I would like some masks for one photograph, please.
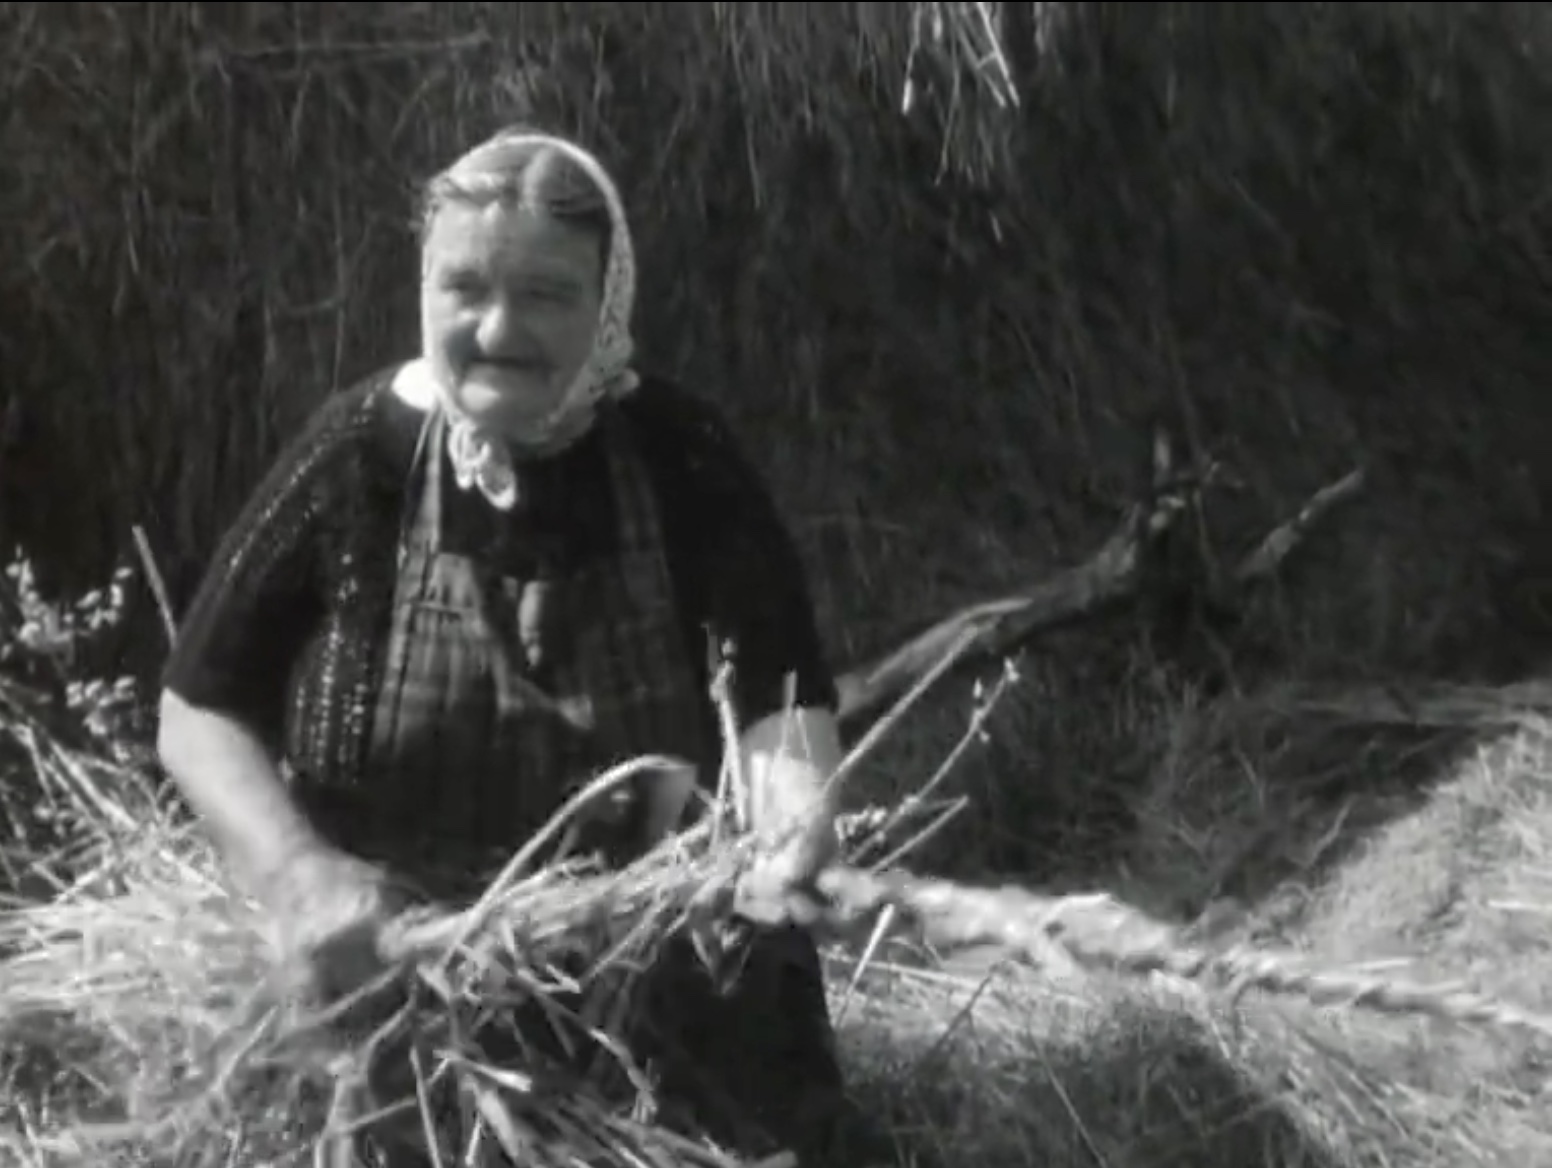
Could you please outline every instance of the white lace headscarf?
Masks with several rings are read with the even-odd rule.
[[[611,222],[611,236],[604,276],[599,317],[589,356],[551,414],[525,436],[523,445],[548,450],[565,444],[586,431],[598,402],[607,397],[621,397],[633,391],[640,382],[632,367],[634,348],[631,327],[635,290],[635,263],[632,242],[623,205],[614,181],[594,156],[571,141],[540,133],[506,132],[475,148],[440,177],[463,195],[502,194],[523,190],[520,176],[533,164],[535,147],[556,149],[577,164],[596,185],[607,206]],[[485,430],[457,406],[450,389],[437,379],[438,404],[448,419],[448,451],[460,489],[477,489],[499,510],[511,510],[518,500],[518,483],[510,440]],[[440,208],[434,199],[426,211],[433,218]]]

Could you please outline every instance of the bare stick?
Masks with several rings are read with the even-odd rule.
[[[1337,506],[1358,494],[1364,483],[1363,471],[1359,469],[1324,487],[1310,498],[1298,513],[1269,532],[1255,550],[1246,557],[1235,574],[1236,583],[1243,585],[1266,578],[1275,572],[1286,558],[1306,537],[1316,521]]]
[[[1174,525],[1190,504],[1188,497],[1201,483],[1188,479],[1174,485],[1158,484],[1152,504],[1135,506],[1123,524],[1090,559],[1014,595],[969,606],[928,627],[887,654],[845,672],[838,679],[840,721],[849,732],[859,733],[899,694],[911,688],[938,666],[952,646],[956,669],[1005,656],[1038,635],[1075,622],[1095,618],[1115,604],[1136,597],[1142,585],[1144,558],[1149,547]],[[1315,493],[1295,516],[1273,529],[1242,562],[1233,576],[1236,584],[1245,588],[1270,576],[1307,537],[1318,521],[1341,503],[1357,495],[1363,484],[1362,471],[1355,471]],[[1155,449],[1155,474],[1167,477],[1170,471],[1167,446]]]

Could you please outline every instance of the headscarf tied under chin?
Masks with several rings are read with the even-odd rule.
[[[555,409],[520,442],[523,447],[547,453],[563,448],[588,430],[598,402],[607,397],[624,397],[640,383],[631,365],[635,349],[630,327],[635,288],[634,252],[622,201],[612,179],[594,156],[571,141],[543,134],[504,135],[477,149],[455,166],[450,177],[501,173],[508,156],[520,157],[536,146],[549,146],[563,153],[583,169],[604,197],[611,220],[611,239],[605,269],[599,317],[590,354]],[[458,407],[447,388],[439,385],[440,405],[449,421],[447,447],[460,489],[476,488],[499,510],[512,510],[519,498],[518,480],[510,441],[487,431]]]

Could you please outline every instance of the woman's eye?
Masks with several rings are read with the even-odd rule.
[[[536,282],[525,285],[516,291],[516,298],[548,305],[568,305],[576,299],[574,288],[568,284],[557,282]]]
[[[484,296],[488,290],[485,282],[477,277],[470,275],[450,276],[443,285],[446,290],[466,300],[478,299]]]

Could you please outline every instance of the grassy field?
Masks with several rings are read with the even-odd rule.
[[[142,524],[180,606],[219,530],[283,438],[325,392],[413,345],[409,184],[495,124],[533,105],[594,140],[618,169],[642,237],[644,358],[722,404],[770,479],[813,570],[825,633],[839,663],[857,661],[950,609],[1041,578],[1090,554],[1146,485],[1148,427],[1162,421],[1225,471],[1130,610],[1041,639],[1020,661],[1021,678],[949,784],[970,808],[912,861],[926,871],[1061,890],[1101,889],[1223,945],[1275,946],[1320,966],[1463,983],[1550,1012],[1547,660],[1552,344],[1548,25],[1537,4],[1006,5],[1005,58],[1022,103],[999,112],[990,81],[929,36],[915,62],[916,106],[900,112],[916,12],[968,8],[930,5],[201,5],[0,5],[0,138],[11,172],[0,207],[0,545],[22,544],[46,587],[69,597],[100,585]],[[966,958],[934,976],[873,968],[845,1009],[846,1047],[864,1097],[939,1163],[1082,1165],[1552,1165],[1552,1123],[1541,1095],[1550,1043],[1498,1028],[1400,1020],[1250,992],[1238,1002],[1158,979],[1000,972],[988,988]],[[1325,482],[1364,468],[1365,495],[1316,529],[1276,581],[1226,615],[1204,601],[1223,566]],[[888,803],[921,783],[964,729],[971,683],[957,678],[885,741],[862,774],[857,800]],[[67,660],[71,676],[150,672],[162,653],[160,626],[138,572],[126,581],[128,618]]]

